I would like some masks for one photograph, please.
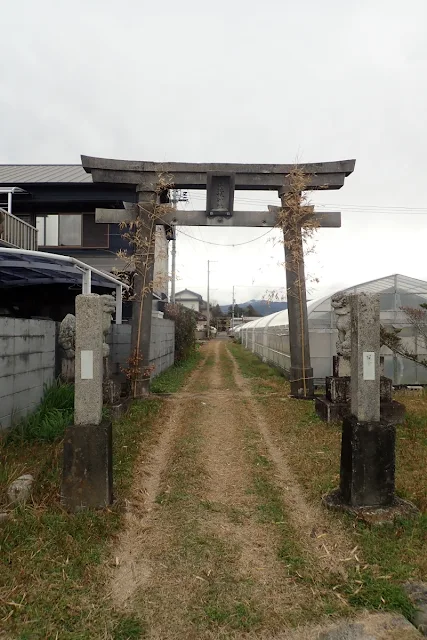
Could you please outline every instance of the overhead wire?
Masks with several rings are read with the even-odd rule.
[[[361,210],[367,210],[365,211],[376,210],[381,212],[396,213],[400,213],[427,214],[427,207],[392,206],[384,205],[355,204],[333,203],[315,203],[315,207],[338,207],[356,211]],[[268,199],[261,199],[245,197],[246,196],[235,195],[234,201],[244,204],[274,204],[273,202],[269,202]],[[193,198],[201,200],[204,199],[203,194],[193,194]]]
[[[256,241],[261,239],[273,231],[276,227],[271,227],[265,233],[258,237],[244,242],[227,244],[214,242],[197,238],[181,230],[180,233],[192,239],[206,244],[224,247],[231,247],[242,246]]]

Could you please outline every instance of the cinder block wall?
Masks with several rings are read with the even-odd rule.
[[[152,321],[150,355],[150,362],[155,368],[153,372],[152,377],[156,376],[163,371],[173,365],[174,361],[175,337],[175,323],[170,320],[153,316]],[[124,324],[122,325],[112,325],[107,341],[110,345],[110,361],[113,374],[124,380],[124,376],[121,372],[121,369],[127,367],[130,354],[131,334],[131,328],[130,324]]]
[[[42,399],[45,384],[51,384],[55,377],[55,322],[43,320],[31,320],[0,317],[0,429],[7,428],[35,409]]]

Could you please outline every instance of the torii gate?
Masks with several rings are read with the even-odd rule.
[[[99,182],[136,185],[137,205],[121,210],[96,209],[96,221],[104,223],[128,222],[139,217],[145,236],[146,246],[151,248],[153,240],[153,224],[149,225],[158,197],[158,175],[165,174],[171,175],[175,189],[207,189],[207,211],[174,211],[162,216],[159,224],[166,222],[172,225],[207,226],[273,227],[277,224],[280,207],[269,207],[268,211],[233,211],[234,190],[268,190],[277,191],[284,207],[289,189],[288,175],[296,168],[291,164],[282,165],[222,164],[164,163],[129,161],[99,158],[81,155],[83,169],[92,174],[93,182]],[[290,371],[291,394],[297,398],[312,398],[314,394],[313,371],[311,367],[309,342],[304,263],[298,260],[297,272],[287,266],[292,262],[292,248],[285,246],[285,256],[291,366]],[[306,176],[305,190],[319,190],[340,189],[344,184],[345,178],[353,172],[356,160],[296,165]],[[135,285],[136,299],[134,303],[132,330],[132,351],[137,352],[142,371],[148,371],[151,329],[152,292],[144,290],[142,319],[139,323],[136,304],[140,304],[138,297],[144,289],[137,277]],[[311,209],[311,214],[319,218],[319,227],[341,227],[341,216],[340,212],[324,213],[315,213]],[[136,382],[134,395],[143,396],[149,392],[149,376],[143,373]],[[147,255],[139,255],[136,259],[148,265],[147,282],[153,281],[154,260],[149,257],[147,248]],[[300,229],[292,244],[302,256],[302,235]]]

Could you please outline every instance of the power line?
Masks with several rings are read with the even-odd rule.
[[[412,212],[414,214],[427,214],[427,207],[421,207],[398,206],[378,205],[373,205],[365,204],[361,205],[355,204],[331,203],[316,203],[315,207],[338,207],[347,209],[351,209],[356,211],[361,210],[379,210],[379,212],[400,213]],[[266,199],[261,200],[261,199],[252,198],[235,195],[235,201],[244,204],[274,204]],[[201,194],[193,194],[194,199],[205,200],[204,196]]]
[[[256,238],[243,242],[239,243],[227,244],[213,242],[197,238],[180,230],[180,233],[194,240],[207,244],[224,247],[233,247],[245,245],[256,241],[261,239],[273,231],[276,227],[271,227],[268,231],[261,235]]]

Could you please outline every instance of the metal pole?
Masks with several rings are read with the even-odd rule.
[[[171,303],[175,305],[175,298],[176,276],[176,226],[173,230],[172,249],[172,263],[171,286]]]
[[[8,192],[8,213],[11,214],[12,214],[12,193],[10,192]]]
[[[116,324],[122,324],[122,286],[117,284],[116,289]]]
[[[207,265],[208,263],[207,274],[207,337],[209,340],[210,336],[210,293],[209,289],[210,269],[210,262],[208,259]]]
[[[85,294],[90,294],[91,292],[91,270],[89,269],[85,269],[84,271],[83,269],[82,284],[82,293]]]

